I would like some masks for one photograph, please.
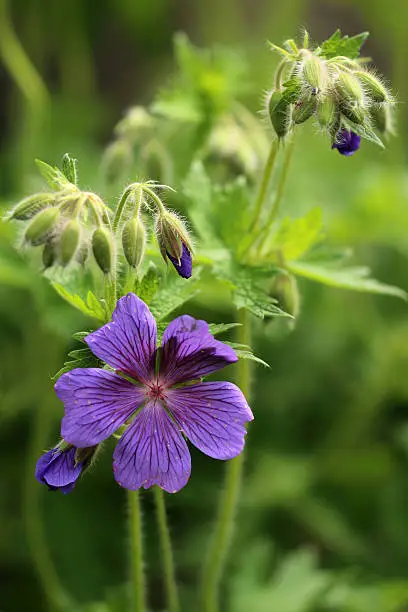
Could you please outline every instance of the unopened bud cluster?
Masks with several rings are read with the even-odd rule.
[[[318,126],[329,134],[333,144],[344,131],[350,131],[381,144],[374,131],[384,135],[392,131],[393,97],[381,78],[374,71],[367,69],[362,60],[339,55],[333,57],[326,53],[323,45],[312,51],[307,48],[308,35],[303,48],[298,50],[294,41],[286,41],[284,50],[272,45],[274,49],[281,53],[283,59],[276,72],[275,86],[267,95],[267,112],[273,127],[279,139],[283,139],[297,125],[313,119]]]

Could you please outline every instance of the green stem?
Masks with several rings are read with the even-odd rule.
[[[229,461],[226,468],[225,484],[220,499],[218,515],[209,551],[203,571],[201,597],[202,595],[202,612],[219,612],[219,589],[232,539],[239,498],[243,472],[244,455],[243,451],[239,456]],[[238,364],[237,383],[249,402],[251,375],[251,361],[242,359]],[[238,321],[242,324],[238,329],[238,341],[243,344],[250,345],[251,337],[251,326],[248,311],[243,309],[238,311]]]
[[[266,162],[254,208],[254,217],[252,226],[255,230],[257,228],[261,219],[263,206],[267,193],[279,148],[279,141],[275,138],[272,142],[268,157]]]
[[[117,231],[122,214],[127,200],[129,196],[134,190],[134,185],[131,185],[126,188],[121,197],[114,217],[112,226],[113,232]]]
[[[161,551],[166,590],[168,612],[180,612],[180,606],[176,581],[171,542],[167,521],[165,505],[164,494],[162,489],[157,486],[154,489],[158,529],[159,533]]]
[[[143,562],[142,534],[141,513],[139,491],[128,491],[129,513],[130,556],[131,555],[130,563],[131,573],[130,577],[131,595],[131,603],[130,612],[145,612],[145,592]]]
[[[276,193],[268,218],[263,230],[262,231],[262,237],[258,249],[258,253],[260,253],[265,243],[269,236],[269,233],[273,224],[277,217],[285,186],[294,148],[294,138],[293,137],[286,148],[281,174]]]

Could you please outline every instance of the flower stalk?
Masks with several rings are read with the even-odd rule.
[[[180,605],[175,573],[172,549],[170,534],[167,520],[164,495],[163,490],[156,486],[154,490],[157,523],[159,536],[166,592],[167,606],[169,612],[180,612]]]
[[[140,499],[138,491],[128,491],[129,519],[130,553],[130,590],[131,612],[145,612],[145,586],[143,562],[142,522],[141,515]]]

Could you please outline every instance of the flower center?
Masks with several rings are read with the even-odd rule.
[[[163,401],[166,399],[165,386],[161,381],[155,380],[157,381],[152,381],[146,385],[146,396],[148,400],[159,400]]]

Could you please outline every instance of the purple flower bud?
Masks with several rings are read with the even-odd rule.
[[[359,149],[361,137],[354,132],[343,129],[337,133],[335,142],[334,142],[331,149],[337,149],[340,154],[347,156],[351,156]]]
[[[83,450],[71,445],[65,449],[60,446],[55,447],[47,452],[39,458],[36,465],[35,474],[36,479],[41,483],[47,485],[50,491],[60,490],[65,494],[69,493],[75,486],[76,482],[84,468],[88,465],[89,460],[93,453],[83,460],[78,460],[77,452]]]
[[[191,277],[192,273],[192,257],[190,251],[184,242],[182,244],[182,254],[179,260],[172,256],[167,250],[167,256],[170,260],[180,276],[187,279]]]

